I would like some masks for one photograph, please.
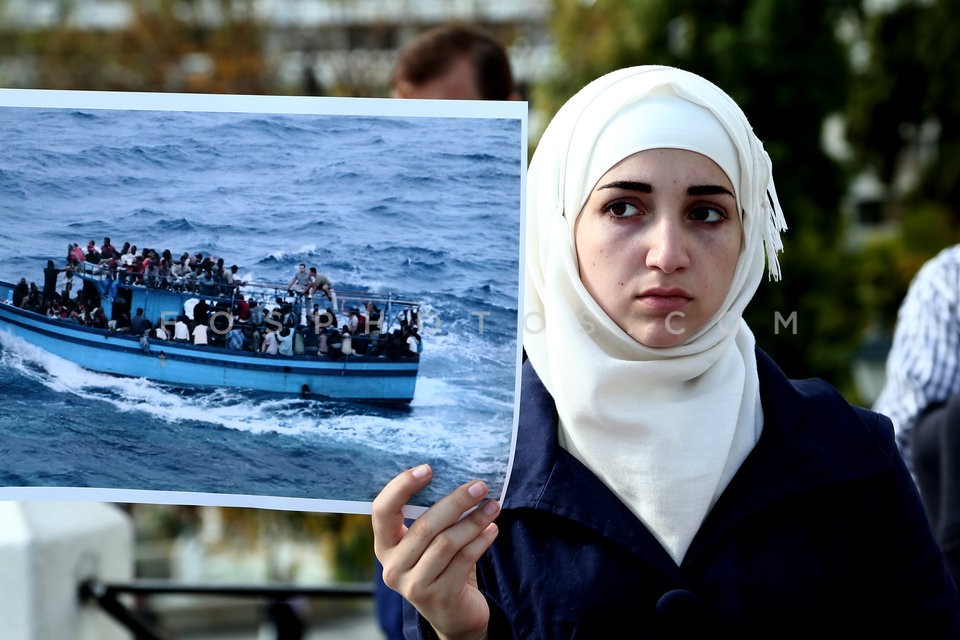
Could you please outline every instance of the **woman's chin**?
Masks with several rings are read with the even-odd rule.
[[[649,348],[669,348],[677,346],[684,342],[688,334],[686,330],[679,330],[669,331],[663,326],[655,328],[647,327],[635,327],[627,331],[628,335],[640,344]]]

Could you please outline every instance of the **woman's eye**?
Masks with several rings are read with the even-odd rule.
[[[607,213],[616,218],[626,218],[636,216],[639,212],[638,207],[627,202],[619,201],[612,203],[605,208],[603,212]]]
[[[697,207],[691,211],[690,216],[695,220],[700,222],[717,223],[727,219],[727,217],[723,210],[713,207]]]

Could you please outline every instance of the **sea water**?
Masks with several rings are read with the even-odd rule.
[[[110,237],[117,248],[123,244],[222,257],[246,282],[287,283],[301,262],[317,267],[338,289],[393,293],[423,303],[424,343],[415,397],[407,408],[276,396],[232,389],[176,389],[145,381],[90,372],[0,332],[0,486],[123,489],[222,495],[224,504],[253,505],[240,495],[367,502],[398,471],[426,461],[434,466],[436,479],[412,504],[428,504],[461,482],[476,477],[489,482],[494,496],[502,489],[512,433],[516,358],[520,189],[522,168],[521,122],[516,119],[288,114],[17,107],[0,109],[0,280],[42,282],[47,258],[63,265],[68,244]],[[166,501],[165,494],[136,494],[130,501]]]

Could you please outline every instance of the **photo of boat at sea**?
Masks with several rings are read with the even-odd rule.
[[[527,135],[525,104],[395,100],[18,91],[0,90],[0,205],[5,221],[0,240],[0,499],[72,499],[217,505],[364,513],[380,488],[399,471],[427,461],[435,468],[435,481],[409,505],[412,516],[464,481],[480,477],[500,496],[505,486],[515,425],[516,374],[518,369],[520,238]],[[42,289],[48,260],[64,269],[70,252],[107,239],[118,249],[125,243],[179,259],[184,253],[207,265],[235,266],[236,284],[201,289],[202,267],[193,278],[145,276],[142,258],[133,267],[74,261],[72,294],[94,287],[99,314],[115,316],[107,330],[12,306],[21,277]],[[187,322],[200,299],[211,311],[210,345],[172,339],[177,315]],[[171,340],[136,335],[125,326],[138,307],[156,326],[164,313]],[[289,291],[302,264],[330,280],[330,290]],[[294,351],[271,355],[260,350],[271,320]],[[359,317],[367,328],[353,332],[353,349],[342,355],[340,329]],[[267,321],[252,331],[247,308],[256,300]],[[226,318],[235,341],[219,333]]]

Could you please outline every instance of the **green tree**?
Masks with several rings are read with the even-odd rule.
[[[272,92],[271,73],[266,64],[263,52],[263,28],[255,16],[253,0],[219,0],[215,3],[178,0],[126,0],[132,20],[120,29],[80,28],[74,19],[76,0],[61,0],[55,24],[24,32],[10,32],[0,52],[33,61],[36,67],[38,88],[56,89],[166,91],[255,94]]]
[[[865,246],[860,277],[860,294],[876,309],[882,329],[893,332],[897,309],[914,274],[924,262],[942,248],[960,241],[960,88],[956,80],[960,75],[960,5],[950,0],[917,1],[905,0],[885,10],[865,14],[861,26],[861,63],[854,73],[846,113],[847,137],[853,151],[853,164],[875,175],[886,189],[881,216],[897,232]]]
[[[960,86],[960,6],[951,0],[905,0],[888,11],[871,13],[865,17],[863,29],[867,61],[855,76],[847,113],[849,139],[858,161],[873,169],[882,182],[890,186],[903,177],[904,169],[921,171],[912,188],[891,192],[887,214],[897,218],[904,203],[928,201],[943,205],[955,221],[960,220]]]
[[[845,170],[824,153],[820,139],[825,117],[845,109],[848,78],[848,52],[836,33],[839,22],[858,18],[858,3],[853,0],[812,0],[801,2],[770,0],[556,0],[553,24],[561,70],[536,97],[550,112],[588,81],[615,68],[641,64],[669,64],[701,74],[726,90],[741,105],[772,158],[779,196],[790,227],[784,238],[785,251],[781,259],[784,277],[782,283],[764,283],[746,315],[760,343],[791,376],[822,376],[846,390],[850,380],[849,361],[866,321],[851,293],[855,288],[854,257],[844,250],[841,201],[849,178]],[[777,320],[797,319],[787,326]]]

